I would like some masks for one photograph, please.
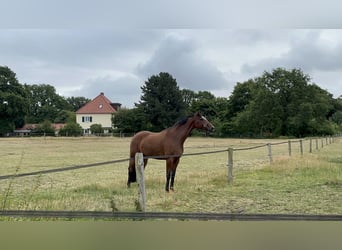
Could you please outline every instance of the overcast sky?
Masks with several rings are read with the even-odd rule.
[[[57,18],[59,7],[65,9],[66,5],[49,5],[48,9],[35,15],[27,10],[34,9],[34,5],[21,6],[14,0],[8,8],[12,8],[17,4],[16,12],[18,16],[30,13],[29,19],[22,18],[14,23],[8,22],[9,12],[5,12],[1,19],[0,46],[0,65],[6,65],[12,69],[21,83],[34,84],[49,84],[54,86],[59,94],[66,96],[83,96],[92,99],[102,92],[114,102],[119,102],[128,107],[133,107],[140,99],[141,92],[140,88],[149,77],[160,72],[168,72],[176,79],[179,86],[196,91],[203,90],[209,91],[217,96],[228,97],[236,84],[261,75],[265,71],[270,71],[274,68],[283,67],[288,69],[299,68],[311,76],[312,82],[329,91],[336,98],[342,94],[342,29],[325,29],[334,26],[321,16],[328,13],[334,23],[339,15],[338,8],[323,9],[311,3],[311,12],[322,21],[315,24],[316,17],[311,15],[304,16],[297,27],[291,22],[298,19],[298,15],[288,17],[284,20],[278,17],[284,10],[291,11],[291,6],[284,4],[272,12],[272,20],[278,24],[272,26],[263,14],[258,20],[257,25],[253,25],[253,19],[237,24],[233,22],[238,16],[230,7],[228,12],[218,8],[213,9],[212,5],[197,5],[197,14],[212,14],[204,22],[198,20],[198,15],[194,18],[185,18],[186,14],[191,16],[191,4],[185,12],[178,13],[180,18],[172,18],[170,22],[163,14],[161,5],[149,5],[152,0],[129,9],[127,0],[122,6],[125,10],[121,13],[117,7],[115,12],[103,11],[89,7],[81,19],[75,18],[78,1],[69,1],[69,7],[64,19]],[[125,20],[125,25],[108,25],[106,16],[117,15],[112,21]],[[144,17],[143,8],[157,14],[138,23]],[[222,14],[230,14],[230,23],[220,23]],[[129,11],[136,14],[135,23],[124,14]],[[92,22],[88,20],[87,14],[98,12]],[[166,13],[177,11],[175,5]],[[253,15],[253,11],[246,11],[243,15]],[[46,25],[43,19],[51,15]],[[242,10],[241,4],[235,7]],[[65,25],[68,20],[71,26]],[[285,21],[290,24],[282,25]]]

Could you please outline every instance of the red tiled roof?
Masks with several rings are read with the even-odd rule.
[[[24,130],[33,130],[37,128],[40,124],[26,124],[21,128],[16,128],[17,131]],[[51,126],[54,130],[60,130],[60,129],[65,127],[66,124],[62,123],[52,123]]]
[[[39,124],[25,124],[23,127],[18,129],[19,131],[20,129],[27,130],[32,130],[38,127]]]
[[[100,95],[99,95],[91,101],[86,104],[78,110],[77,109],[76,114],[111,114],[116,112],[117,110],[113,107],[111,106],[111,102],[108,98],[104,96],[104,93],[100,93]]]
[[[59,131],[61,129],[65,127],[67,125],[64,123],[55,123],[51,124],[54,129]]]

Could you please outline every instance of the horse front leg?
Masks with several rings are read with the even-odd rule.
[[[166,192],[169,192],[170,188],[170,181],[172,174],[173,160],[172,158],[168,158],[166,161],[166,183],[165,188]]]
[[[173,165],[172,168],[173,166],[171,173],[171,179],[170,188],[173,192],[174,190],[174,182],[176,174],[176,170],[179,162],[179,158],[175,158],[173,161]]]
[[[170,189],[172,191],[174,191],[174,182],[176,174],[176,169],[174,169],[171,173]]]
[[[166,180],[165,191],[168,192],[169,192],[170,186],[171,171],[167,169],[166,172]]]
[[[176,169],[178,165],[179,161],[179,158],[170,158],[166,160],[166,184],[165,189],[168,193],[170,189],[173,191],[174,191],[174,184],[176,173]]]

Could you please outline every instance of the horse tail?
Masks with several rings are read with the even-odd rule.
[[[142,152],[140,147],[141,143],[142,140],[152,132],[144,131],[140,131],[139,133],[135,134],[135,135],[132,139],[130,145],[130,158],[128,170],[128,179],[127,186],[129,187],[131,182],[136,182],[137,180],[136,176],[135,161],[135,154],[138,152]],[[146,167],[147,159],[144,160],[144,161]]]
[[[135,182],[137,181],[136,177],[135,160],[135,154],[138,150],[137,134],[132,138],[130,146],[130,157],[128,171],[128,177],[127,186],[130,187],[130,183]]]

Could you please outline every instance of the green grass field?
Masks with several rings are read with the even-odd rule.
[[[264,213],[297,214],[342,214],[342,140],[338,140],[334,143],[321,148],[320,142],[318,151],[314,148],[312,155],[308,151],[308,140],[304,144],[304,156],[299,154],[299,143],[292,143],[292,157],[288,155],[287,144],[273,146],[273,165],[269,163],[267,147],[246,151],[234,151],[234,183],[227,184],[227,152],[183,157],[178,166],[174,192],[168,193],[164,192],[165,174],[165,161],[149,160],[145,173],[147,197],[147,211],[193,212]],[[137,183],[128,190],[126,186],[128,162],[124,162],[84,169],[4,180],[0,180],[0,209],[47,210],[136,211],[135,203],[138,191]],[[0,138],[0,175],[16,174],[48,169],[128,158],[130,138],[106,138],[94,137],[72,138]],[[279,142],[287,140],[262,140],[195,138],[190,137],[185,144],[185,153],[191,153],[221,150],[229,147],[238,148],[260,145],[270,142]]]

